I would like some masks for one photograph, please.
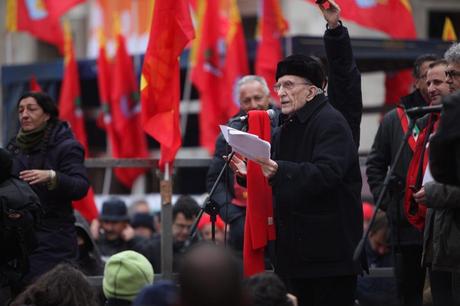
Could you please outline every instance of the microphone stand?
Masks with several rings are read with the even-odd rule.
[[[384,197],[386,193],[392,177],[394,172],[394,168],[399,161],[401,157],[403,148],[406,144],[408,139],[411,134],[416,122],[416,119],[410,118],[409,123],[408,129],[403,138],[398,149],[394,159],[391,165],[390,164],[390,169],[387,173],[384,180],[383,185],[378,198],[376,202],[374,211],[370,222],[368,227],[364,233],[360,241],[355,249],[353,256],[353,260],[356,262],[361,255],[364,245],[364,243],[368,236],[370,230],[375,221],[376,216],[377,212],[381,205]]]
[[[356,261],[361,257],[365,242],[374,223],[376,218],[376,215],[383,201],[383,199],[387,191],[393,176],[394,170],[402,155],[402,152],[405,145],[412,132],[418,117],[414,115],[409,117],[409,125],[407,131],[402,139],[399,147],[390,168],[385,177],[382,188],[380,192],[377,200],[375,204],[375,208],[370,222],[360,241],[355,249],[353,256],[353,260]],[[400,275],[400,264],[402,261],[401,254],[399,254],[399,246],[394,247],[395,255],[395,277],[397,282],[401,281],[399,277]],[[400,209],[398,203],[396,203],[397,209],[393,210],[397,213],[397,220],[399,220],[399,215]],[[399,229],[398,233],[394,233],[396,239],[395,243],[399,244]],[[395,227],[393,231],[396,230],[399,225],[395,225]],[[398,295],[401,297],[399,291]]]
[[[216,203],[212,198],[213,195],[223,175],[227,169],[231,160],[235,153],[233,150],[228,156],[228,157],[213,185],[207,197],[204,202],[204,205],[200,209],[200,211],[195,220],[191,228],[189,237],[188,241],[192,241],[196,238],[198,224],[204,212],[208,213],[210,215],[211,225],[212,240],[215,244],[215,226],[217,218],[218,211],[218,207]]]

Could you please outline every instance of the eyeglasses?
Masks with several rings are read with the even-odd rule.
[[[286,90],[291,90],[297,85],[313,85],[311,84],[306,82],[300,83],[296,83],[289,81],[284,81],[286,82],[277,83],[273,86],[273,90],[276,92],[277,92],[283,88]]]
[[[447,70],[445,73],[447,78],[448,77],[453,78],[460,77],[460,71],[454,70]]]

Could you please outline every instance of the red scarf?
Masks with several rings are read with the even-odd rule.
[[[265,178],[259,165],[252,161],[248,161],[247,168],[247,184],[248,196],[246,212],[243,254],[244,273],[247,277],[265,271],[264,256],[264,248],[267,246],[268,240],[275,240],[275,230],[273,216],[272,195],[272,191],[267,178]],[[250,111],[248,120],[249,128],[249,133],[257,135],[263,140],[270,141],[271,134],[270,130],[270,120],[266,111]]]
[[[413,197],[414,191],[417,192],[422,186],[424,174],[429,161],[429,149],[427,148],[430,135],[437,129],[438,115],[431,115],[428,121],[427,127],[423,129],[418,137],[412,159],[409,165],[408,171],[406,179],[404,203],[404,211],[409,223],[421,231],[423,230],[425,223],[425,219],[427,208],[425,203],[416,203]]]

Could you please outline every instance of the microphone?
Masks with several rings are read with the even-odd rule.
[[[442,108],[442,105],[436,105],[432,106],[416,107],[415,107],[408,109],[405,111],[408,116],[412,119],[421,117],[429,113],[436,112],[441,112]]]
[[[248,120],[249,115],[243,115],[245,116],[240,116],[235,118],[230,121],[232,122],[236,122],[234,121],[243,122]],[[266,111],[271,121],[272,120],[275,118],[276,114],[276,112],[272,109],[271,109],[266,110]]]

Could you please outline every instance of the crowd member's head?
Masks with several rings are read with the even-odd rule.
[[[212,241],[212,224],[211,220],[210,215],[206,214],[203,214],[198,224],[198,228],[200,235],[202,239],[208,241]],[[215,243],[223,245],[224,243],[224,239],[225,224],[218,214],[216,217],[215,228]]]
[[[176,284],[171,281],[162,280],[146,287],[141,291],[133,302],[133,306],[174,306],[179,305],[178,289]]]
[[[210,243],[203,242],[193,246],[185,255],[181,264],[179,275],[180,294],[181,306],[239,306],[243,304],[242,283],[240,269],[236,260],[227,248]]]
[[[265,110],[269,108],[270,102],[270,92],[266,82],[264,78],[259,76],[251,75],[247,75],[240,79],[237,84],[237,92],[239,96],[240,109],[245,113],[251,110]]]
[[[173,221],[172,230],[173,240],[176,242],[184,242],[188,239],[192,225],[199,212],[200,208],[197,202],[190,196],[180,196],[173,207]]]
[[[304,105],[312,100],[318,94],[322,93],[326,82],[326,74],[322,63],[316,57],[297,54],[289,56],[278,63],[276,74],[276,83],[273,88],[280,98],[281,108],[282,113],[286,115],[290,115],[301,109]]]
[[[118,198],[111,198],[103,203],[101,213],[99,217],[101,227],[107,240],[115,240],[121,238],[122,233],[129,224],[129,217],[127,211],[127,207],[124,201]]]
[[[12,157],[10,153],[6,150],[2,148],[0,148],[0,183],[1,183],[8,179],[11,175],[12,161]]]
[[[447,61],[443,60],[437,60],[439,61],[432,62],[429,66],[427,73],[426,81],[428,93],[430,100],[430,104],[435,105],[440,104],[443,97],[448,95],[450,92],[446,77]]]
[[[414,85],[415,89],[419,90],[420,93],[428,105],[430,100],[427,89],[426,78],[428,68],[430,64],[439,59],[439,57],[433,54],[425,54],[420,56],[415,60],[413,68],[412,74],[414,78]]]
[[[369,242],[372,250],[378,254],[382,256],[386,254],[390,251],[389,244],[389,239],[390,231],[388,221],[386,214],[382,211],[378,211],[376,215],[375,221],[370,229],[368,237]]]
[[[27,133],[33,131],[42,130],[46,126],[47,122],[52,122],[58,120],[58,109],[55,103],[49,95],[41,92],[27,92],[20,97],[17,103],[19,120],[21,131]]]
[[[268,272],[264,272],[252,276],[249,278],[244,280],[244,290],[249,300],[250,305],[255,306],[293,306],[293,303],[285,285],[279,277],[274,273]]]
[[[150,239],[152,237],[155,232],[153,216],[151,214],[147,213],[136,213],[133,217],[131,223],[131,225],[133,228],[136,236],[139,236]]]
[[[20,295],[15,300],[11,305],[16,306],[30,305],[39,306],[78,306],[82,305],[97,306],[97,300],[91,286],[86,279],[83,273],[68,264],[60,264],[41,276]]]
[[[460,89],[460,43],[454,43],[446,52],[444,56],[445,60],[449,63],[446,71],[447,82],[449,86],[451,92],[454,92]]]
[[[128,211],[128,213],[131,217],[135,215],[137,213],[150,213],[150,208],[149,204],[146,199],[143,199],[135,201],[129,206]]]
[[[126,306],[130,304],[144,287],[153,283],[154,275],[153,267],[147,259],[142,255],[134,251],[128,250],[116,254],[110,257],[105,266],[103,281],[103,292],[108,301],[107,305],[121,305],[124,301]]]

